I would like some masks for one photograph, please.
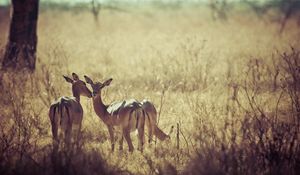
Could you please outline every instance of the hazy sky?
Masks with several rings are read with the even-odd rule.
[[[184,2],[185,1],[199,1],[197,2],[203,1],[201,2],[206,1],[210,1],[208,0],[116,0],[122,2],[122,1],[125,2],[123,1],[130,2],[143,2],[160,1],[169,2],[180,1]],[[85,2],[91,2],[91,0],[41,0],[39,1],[46,2],[66,2],[70,3]],[[9,0],[0,0],[0,4],[3,5],[3,4],[7,4],[11,1]],[[97,0],[98,2],[113,1],[115,0]],[[228,0],[231,1],[241,1],[239,0]]]
[[[199,2],[203,1],[201,2],[210,1],[208,0],[96,0],[99,2],[112,1],[129,2],[146,2],[157,1],[170,2],[174,1],[173,2],[179,1],[184,2],[188,1],[193,2]],[[82,2],[86,2],[88,3],[92,1],[90,0],[39,0],[42,2],[64,2],[73,3]],[[0,0],[0,5],[8,4],[11,1],[9,0]],[[253,0],[251,1],[255,1],[266,2],[270,0]],[[239,0],[226,0],[229,1],[241,1]]]

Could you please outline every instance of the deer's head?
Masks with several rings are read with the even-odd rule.
[[[93,82],[93,80],[87,76],[85,74],[84,77],[87,83],[90,84],[93,90],[93,96],[96,96],[97,94],[101,94],[101,90],[106,86],[109,86],[111,82],[113,79],[111,78],[103,82],[104,83],[98,82]]]
[[[64,76],[64,78],[67,82],[72,84],[72,88],[73,94],[76,98],[77,95],[79,97],[80,95],[85,96],[90,98],[92,97],[92,93],[91,92],[87,87],[85,82],[79,79],[78,75],[76,73],[72,73],[72,78],[68,78],[70,77],[64,75],[63,78]]]

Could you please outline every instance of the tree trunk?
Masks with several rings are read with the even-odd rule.
[[[17,70],[28,69],[34,72],[36,60],[37,35],[37,26],[38,16],[39,0],[12,0],[12,14],[8,41],[2,64],[2,67],[4,70],[9,69]]]

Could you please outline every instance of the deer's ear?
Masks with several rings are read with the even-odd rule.
[[[102,84],[105,86],[109,86],[111,82],[113,79],[111,78],[107,80]]]
[[[79,76],[75,73],[73,71],[72,76],[74,81],[78,81],[79,80]]]
[[[72,83],[74,82],[73,79],[70,78],[64,75],[63,76],[64,78],[67,82]]]
[[[86,83],[91,84],[93,84],[93,81],[91,80],[92,79],[87,76],[85,74],[84,76]]]

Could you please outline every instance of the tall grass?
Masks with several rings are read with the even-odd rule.
[[[298,68],[299,52],[293,48],[289,52],[277,55],[279,71],[282,78],[280,82],[280,88],[276,91],[266,95],[266,91],[270,91],[272,83],[265,87],[266,79],[260,78],[265,75],[260,73],[260,67],[264,66],[256,60],[256,66],[251,65],[246,73],[247,80],[236,85],[240,89],[238,94],[232,92],[227,109],[227,114],[212,105],[214,112],[207,114],[207,104],[201,104],[202,108],[196,108],[197,114],[200,115],[196,127],[198,131],[194,142],[200,142],[195,158],[189,164],[186,170],[187,174],[256,174],[298,174],[300,169],[298,164],[300,159],[299,154],[299,112],[297,112],[299,97],[299,83],[298,81],[299,75]],[[202,115],[213,117],[217,116],[220,119],[219,128],[216,127],[216,121],[201,118]],[[272,80],[271,76],[268,80],[269,84]],[[219,116],[224,115],[222,118]]]

